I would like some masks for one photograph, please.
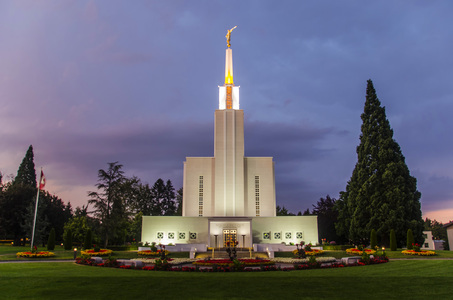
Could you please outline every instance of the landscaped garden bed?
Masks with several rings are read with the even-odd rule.
[[[416,256],[434,256],[437,254],[433,251],[423,250],[415,251],[417,250],[404,250],[400,253],[407,255]]]
[[[358,247],[360,248],[350,248],[346,250],[346,254],[347,253],[351,255],[362,255],[364,251],[365,252],[368,254],[375,254],[376,252],[375,250],[367,248],[362,248]]]
[[[112,254],[113,252],[112,250],[108,249],[89,249],[85,250],[82,250],[81,253],[82,255],[93,256],[108,256]]]
[[[18,257],[27,258],[41,258],[52,257],[56,255],[52,252],[46,251],[28,251],[26,252],[20,252],[16,253],[17,258]]]
[[[145,256],[160,257],[162,254],[163,251],[167,256],[170,252],[167,250],[158,250],[154,251],[150,250],[141,250],[143,251],[139,251],[136,253],[140,256]]]
[[[126,262],[110,259],[96,262],[94,259],[86,258],[77,258],[76,263],[79,264],[103,267],[113,267],[125,269],[130,269],[154,271],[208,272],[227,272],[250,271],[282,271],[301,270],[321,268],[340,268],[348,266],[359,266],[384,263],[388,262],[388,257],[378,257],[359,261],[358,263],[346,265],[338,261],[332,257],[326,257],[316,258],[312,256],[306,259],[290,258],[262,259],[236,259],[232,261],[228,259],[206,259],[202,260],[179,258],[172,259],[170,258],[164,260],[147,258],[145,259],[134,259]]]
[[[305,250],[305,255],[310,256],[317,256],[323,254],[324,252],[323,250],[313,249],[312,249],[309,251]],[[297,249],[295,250],[293,250],[292,253],[296,256],[298,256],[299,250]]]

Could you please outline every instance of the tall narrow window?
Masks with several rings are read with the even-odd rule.
[[[260,216],[260,198],[259,183],[259,176],[255,176],[255,200],[256,212],[256,216]]]
[[[203,176],[199,176],[199,216],[203,216]]]

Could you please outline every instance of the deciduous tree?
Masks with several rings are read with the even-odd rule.
[[[98,191],[89,192],[89,198],[88,203],[94,207],[94,215],[100,220],[104,243],[105,248],[108,245],[110,236],[114,235],[122,224],[125,209],[123,201],[124,200],[122,192],[123,184],[126,179],[122,170],[122,165],[117,162],[108,163],[109,167],[107,170],[100,169],[98,172],[98,182],[96,185]]]

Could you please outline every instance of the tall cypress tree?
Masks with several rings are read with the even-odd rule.
[[[360,143],[357,148],[358,160],[344,192],[341,192],[337,207],[339,213],[338,222],[336,226],[338,233],[344,235],[356,243],[366,241],[374,227],[383,244],[388,245],[388,237],[391,229],[395,229],[397,240],[401,244],[404,240],[407,229],[411,228],[417,241],[422,240],[423,222],[421,217],[420,200],[421,195],[417,190],[416,179],[411,176],[404,157],[398,144],[393,138],[393,131],[386,117],[385,108],[381,104],[376,94],[372,81],[368,79],[364,111],[361,116],[362,121]]]
[[[8,236],[14,239],[14,244],[19,245],[24,243],[26,237],[30,232],[24,230],[24,224],[29,221],[27,218],[27,211],[32,204],[35,198],[37,187],[36,175],[34,162],[33,147],[30,145],[18,169],[17,175],[13,183],[2,188],[2,199],[0,202],[0,228],[6,232]]]

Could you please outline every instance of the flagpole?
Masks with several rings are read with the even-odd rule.
[[[35,209],[34,218],[32,235],[31,246],[31,251],[33,251],[34,239],[35,233],[35,229],[37,217],[37,213],[39,200],[40,188],[42,177],[43,172],[41,167],[40,179],[38,185],[38,189],[36,198]]]

